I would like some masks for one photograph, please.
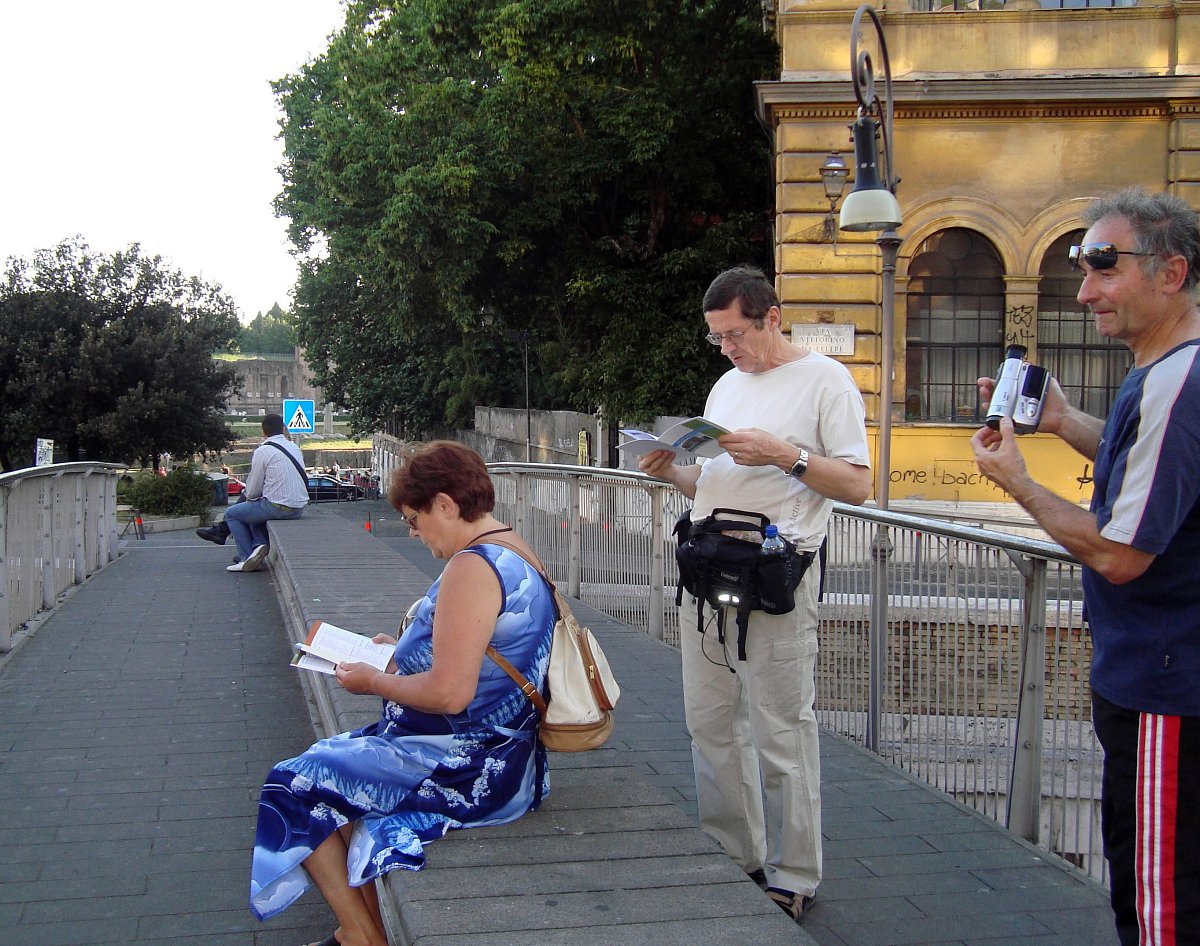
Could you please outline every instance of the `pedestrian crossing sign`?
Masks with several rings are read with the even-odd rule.
[[[283,401],[283,415],[288,431],[293,434],[315,434],[315,412],[313,400],[288,399]]]

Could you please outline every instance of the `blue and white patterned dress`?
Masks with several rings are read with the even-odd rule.
[[[385,701],[380,719],[367,727],[317,742],[301,755],[278,764],[268,775],[261,795],[251,875],[251,909],[259,919],[272,918],[298,899],[310,882],[301,864],[337,827],[355,823],[348,856],[349,883],[356,887],[394,868],[419,869],[424,865],[423,845],[455,828],[507,823],[534,809],[549,789],[545,752],[536,738],[537,712],[508,675],[485,655],[476,696],[464,712],[452,715],[427,713]],[[555,614],[553,596],[538,572],[514,551],[494,545],[476,545],[461,553],[479,554],[492,565],[500,581],[504,599],[491,644],[541,689],[547,665]],[[395,660],[400,675],[428,671],[432,663],[432,627],[441,578],[416,606],[413,621],[396,646]]]

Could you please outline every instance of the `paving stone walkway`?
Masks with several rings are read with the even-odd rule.
[[[70,596],[0,667],[0,870],[0,942],[5,946],[92,946],[133,943],[142,946],[293,946],[322,939],[332,929],[324,902],[312,894],[277,920],[260,925],[248,911],[248,866],[259,785],[272,763],[309,745],[313,727],[294,674],[270,575],[229,575],[230,551],[201,541],[188,531],[156,534],[126,544],[121,557]]]
[[[12,654],[0,657],[0,791],[5,799],[0,845],[0,943],[4,946],[298,946],[327,936],[331,917],[314,892],[273,922],[258,924],[247,910],[247,873],[258,787],[270,764],[307,746],[314,736],[310,714],[292,669],[272,574],[234,575],[224,572],[232,552],[200,541],[190,531],[152,535],[142,542],[125,542],[122,557],[74,593]],[[836,736],[822,737],[826,880],[804,930],[823,946],[1116,946],[1104,890],[998,827]],[[576,610],[601,638],[625,690],[619,713],[617,745],[623,760],[695,818],[677,653],[582,605]],[[375,536],[402,553],[416,574],[434,575],[441,566],[402,529],[382,503],[314,509],[314,515],[372,516]],[[714,928],[699,941],[735,945]],[[350,570],[332,572],[344,585]]]

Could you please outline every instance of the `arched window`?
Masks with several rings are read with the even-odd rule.
[[[1106,418],[1113,399],[1132,363],[1132,356],[1124,346],[1104,338],[1096,331],[1091,314],[1076,298],[1082,277],[1080,273],[1072,272],[1068,262],[1068,247],[1081,241],[1085,231],[1079,230],[1060,237],[1047,251],[1041,263],[1038,305],[1038,360],[1060,384],[1069,402],[1095,417]]]
[[[280,396],[284,398],[290,397],[291,389],[289,376],[286,373],[280,376]]]
[[[905,420],[981,424],[984,412],[980,407],[976,381],[980,376],[994,374],[1003,352],[1004,298],[1003,268],[999,255],[989,240],[968,228],[951,228],[932,235],[917,248],[908,269]]]

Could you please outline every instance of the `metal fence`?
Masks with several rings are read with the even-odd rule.
[[[1008,5],[1006,0],[911,0],[911,8],[912,12],[987,11],[1003,10]],[[1037,0],[1041,9],[1054,10],[1092,9],[1103,8],[1124,8],[1138,6],[1158,6],[1167,4],[1158,0]]]
[[[1100,879],[1107,879],[1099,832],[1100,750],[1090,722],[1090,641],[1083,626],[1079,565],[1057,545],[932,518],[836,504],[830,527],[820,618],[820,654],[817,670],[817,711],[820,724],[858,743]],[[511,463],[490,465],[497,491],[497,511],[531,542],[556,580],[574,597],[675,646],[679,643],[673,525],[689,504],[674,488],[638,473],[582,467]]]
[[[73,584],[78,584],[116,558],[118,552],[116,484],[120,465],[100,463],[65,463],[0,474],[0,654],[11,649],[14,632],[39,612],[53,607],[59,596]]]

